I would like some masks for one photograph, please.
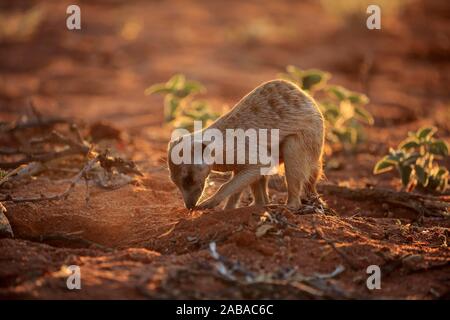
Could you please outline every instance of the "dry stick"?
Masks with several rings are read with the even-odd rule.
[[[24,198],[15,198],[10,195],[8,195],[0,201],[10,201],[16,203],[32,202],[49,201],[53,201],[57,200],[66,199],[77,183],[83,178],[85,178],[85,174],[92,169],[94,165],[98,160],[97,156],[96,158],[89,160],[80,172],[72,179],[71,183],[67,189],[62,193],[51,196],[45,196],[41,195],[40,197]]]
[[[25,154],[30,153],[29,151],[21,149],[18,149],[6,147],[1,147],[0,150],[0,155],[10,155]]]
[[[47,143],[51,143],[67,145],[72,147],[76,149],[85,150],[86,146],[76,125],[71,125],[70,129],[75,135],[77,141],[72,140],[53,130],[52,133],[44,137],[37,138],[31,139],[30,144],[33,145]],[[41,154],[30,149],[4,147],[0,147],[0,155],[14,155],[23,154],[29,156]]]
[[[436,197],[417,194],[415,193],[401,192],[380,188],[360,188],[352,189],[340,186],[327,184],[318,185],[319,191],[323,193],[340,196],[348,199],[360,201],[373,201],[390,203],[390,204],[411,209],[417,212],[421,216],[450,217],[449,209],[450,207],[450,202],[444,201]]]
[[[88,206],[90,200],[89,181],[86,175],[86,172],[83,176],[85,183],[85,187],[86,189],[85,194],[85,198],[86,206]]]
[[[73,122],[71,120],[67,118],[53,117],[54,118],[38,119],[34,120],[25,122],[17,122],[10,124],[5,124],[2,126],[0,126],[0,132],[11,133],[15,131],[34,128],[43,127],[47,127],[52,126],[58,124],[69,124]]]
[[[326,238],[325,237],[321,229],[319,229],[316,225],[315,218],[313,215],[312,225],[315,230],[316,234],[318,235],[320,239],[324,240],[333,250],[335,250],[338,255],[350,266],[352,270],[358,270],[361,268],[356,264],[343,252],[337,248],[334,242]]]
[[[232,279],[216,272],[210,272],[209,274],[227,283],[230,283],[241,288],[242,291],[256,292],[261,291],[265,291],[271,294],[275,292],[279,292],[280,289],[285,289],[290,291],[298,297],[301,297],[305,299],[335,299],[352,298],[353,294],[345,292],[329,283],[325,283],[318,277],[307,279],[298,280],[294,279],[275,279],[260,281],[246,282],[237,278]],[[257,276],[241,268],[237,269],[245,275],[254,277]],[[224,257],[219,256],[219,261],[222,260],[222,263],[227,264],[231,263]]]
[[[25,157],[20,160],[12,162],[0,162],[0,168],[6,169],[10,169],[17,168],[18,166],[32,162],[48,162],[48,161],[72,155],[86,155],[90,150],[90,146],[82,143],[71,140],[56,132],[52,132],[52,134],[46,137],[39,139],[35,139],[30,142],[32,144],[50,143],[63,144],[69,146],[61,151],[54,151],[38,154],[27,153]]]
[[[61,151],[55,151],[37,155],[28,155],[20,160],[12,162],[0,162],[0,168],[5,169],[13,169],[21,165],[26,164],[32,162],[48,162],[48,161],[73,155],[86,155],[89,150],[87,146],[86,149],[80,150],[82,149],[67,148]]]
[[[419,217],[423,215],[427,216],[446,217],[450,217],[449,209],[450,207],[450,202],[433,196],[422,195],[415,193],[402,192],[381,188],[357,188],[353,189],[341,186],[329,184],[319,184],[317,187],[318,191],[325,194],[336,195],[352,200],[361,201],[370,201],[385,202],[394,205],[411,209],[415,211],[419,214]],[[286,192],[286,187],[281,177],[279,177],[269,179],[269,187],[281,192]]]
[[[147,285],[149,280],[152,278],[151,275],[144,275],[136,285],[138,292],[144,296],[151,299],[160,298],[169,298],[173,297],[173,292],[167,288],[170,281],[175,281],[178,279],[187,279],[193,277],[205,278],[206,277],[212,277],[236,288],[245,296],[256,296],[265,295],[265,296],[277,294],[282,290],[298,298],[307,299],[317,299],[332,298],[342,299],[342,296],[329,296],[320,290],[301,282],[292,283],[283,280],[277,281],[267,282],[247,283],[237,279],[230,279],[217,273],[204,270],[197,270],[201,268],[180,268],[168,276],[159,287],[159,291],[150,291]],[[193,298],[200,298],[194,296]]]

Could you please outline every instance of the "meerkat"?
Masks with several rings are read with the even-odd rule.
[[[324,139],[324,121],[323,116],[313,98],[293,83],[283,80],[272,80],[259,86],[245,96],[228,112],[202,131],[209,129],[217,129],[224,133],[228,129],[279,129],[279,162],[284,164],[284,168],[288,192],[286,204],[289,209],[298,210],[301,206],[301,197],[317,195],[316,184],[322,174],[322,159]],[[253,204],[263,206],[269,202],[267,186],[268,176],[262,175],[260,171],[262,164],[228,164],[216,163],[208,164],[201,162],[197,164],[175,164],[171,159],[171,151],[184,137],[179,137],[168,144],[168,165],[171,179],[180,190],[186,207],[190,209],[203,209],[216,207],[227,198],[225,209],[235,208],[239,202],[242,191],[249,185],[253,195]],[[225,183],[211,196],[203,200],[206,180],[211,171],[232,172],[232,177]],[[197,142],[191,139],[192,146],[199,143],[202,150],[207,146],[207,142]],[[225,154],[231,150],[224,150]],[[247,144],[245,149],[249,150]]]

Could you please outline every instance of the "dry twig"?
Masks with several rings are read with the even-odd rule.
[[[386,203],[414,210],[419,214],[419,218],[423,216],[450,217],[450,203],[442,200],[439,198],[415,193],[401,192],[379,188],[363,188],[351,189],[346,187],[328,184],[322,184],[318,186],[319,191],[325,194],[330,194],[346,198],[351,200],[362,201],[375,201],[379,203]]]
[[[350,266],[352,270],[357,270],[361,268],[355,263],[342,251],[338,248],[332,240],[326,238],[323,233],[321,229],[317,227],[316,222],[314,217],[313,216],[312,225],[318,237],[326,242],[342,259],[346,264]]]

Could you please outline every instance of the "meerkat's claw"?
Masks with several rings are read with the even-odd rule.
[[[207,209],[211,209],[219,205],[219,203],[213,199],[210,198],[205,200],[195,207],[196,209],[200,210]]]

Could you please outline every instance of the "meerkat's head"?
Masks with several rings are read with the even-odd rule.
[[[189,151],[182,147],[183,136],[170,142],[168,148],[167,161],[170,174],[170,178],[180,191],[182,195],[184,202],[186,208],[190,209],[194,208],[201,195],[202,195],[206,180],[211,170],[210,166],[204,163],[196,164],[193,163],[194,155],[194,144],[199,142],[194,142],[190,143]],[[180,163],[180,158],[189,159],[192,161],[185,161]],[[184,158],[186,152],[190,152],[190,158],[189,155]],[[197,147],[203,148],[202,145]],[[180,157],[177,159],[174,157]]]

